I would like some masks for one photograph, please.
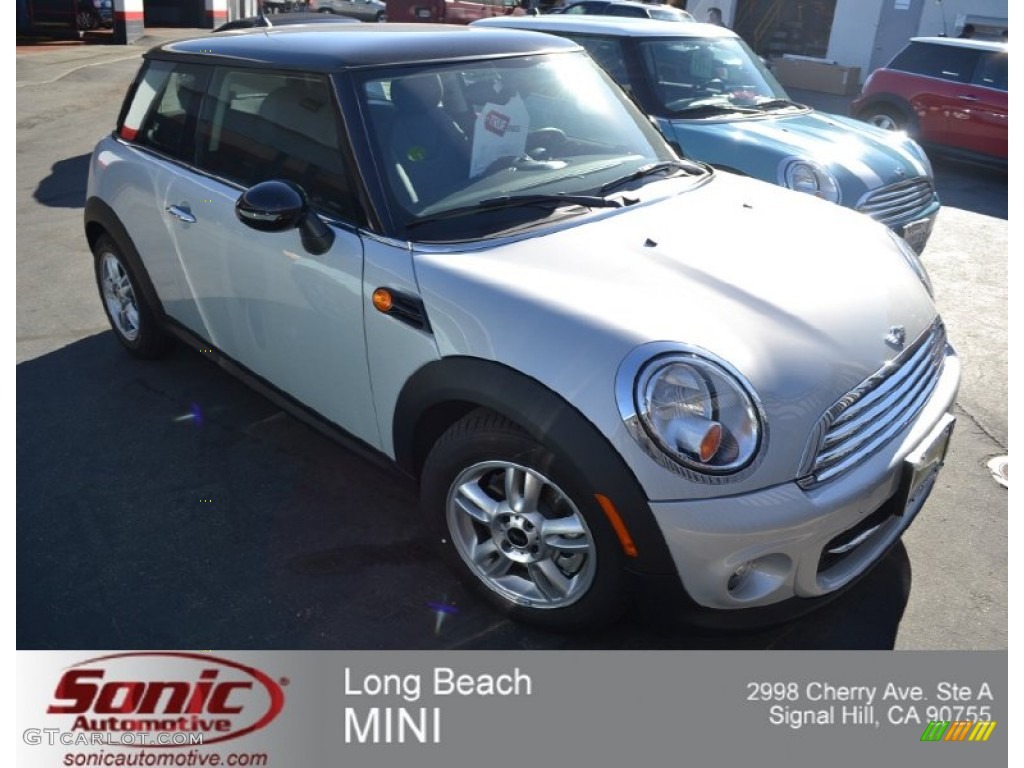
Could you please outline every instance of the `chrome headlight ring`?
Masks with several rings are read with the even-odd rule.
[[[841,190],[835,177],[828,169],[816,162],[804,158],[788,157],[780,163],[778,171],[778,180],[780,185],[795,191],[806,193],[837,204],[841,202]]]
[[[729,483],[749,476],[763,460],[768,439],[767,422],[761,404],[747,380],[729,364],[703,350],[676,343],[655,342],[635,348],[620,365],[616,380],[616,397],[620,413],[630,434],[650,457],[662,467],[696,482],[715,484]]]

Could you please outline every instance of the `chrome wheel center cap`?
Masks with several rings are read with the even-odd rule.
[[[530,563],[543,559],[545,550],[540,534],[539,522],[531,519],[532,515],[516,513],[510,510],[496,515],[492,527],[494,538],[505,557],[518,563]]]

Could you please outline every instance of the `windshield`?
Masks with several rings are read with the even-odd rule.
[[[709,105],[726,107],[757,108],[764,104],[778,109],[780,101],[788,101],[788,95],[759,59],[742,40],[735,38],[674,38],[641,42],[639,47],[646,76],[662,113],[684,113],[689,109],[703,109]]]
[[[364,74],[359,85],[377,167],[381,172],[394,226],[423,239],[454,239],[484,235],[564,214],[564,206],[579,215],[581,202],[599,195],[610,183],[635,175],[635,181],[616,188],[616,195],[681,172],[702,173],[701,169],[662,168],[678,159],[653,126],[585,54],[576,52],[470,62],[447,63],[388,69]],[[659,164],[657,172],[636,173]],[[424,227],[424,222],[440,222],[437,227]]]

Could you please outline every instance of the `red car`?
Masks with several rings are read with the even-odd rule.
[[[1007,160],[1008,98],[1008,44],[999,42],[961,38],[924,37],[911,39],[906,47],[887,65],[869,75],[860,96],[851,104],[851,115],[882,128],[906,131],[924,146],[966,159],[1005,167]]]

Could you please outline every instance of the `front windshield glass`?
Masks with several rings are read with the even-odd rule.
[[[650,85],[663,113],[684,113],[691,109],[702,109],[708,105],[733,106],[743,108],[756,108],[760,105],[788,99],[786,92],[773,76],[743,41],[735,38],[674,38],[640,42],[641,59]]]
[[[553,206],[540,204],[555,196],[599,196],[610,183],[660,163],[673,163],[677,158],[652,125],[593,62],[581,52],[436,64],[380,70],[362,75],[359,87],[377,166],[381,171],[394,225],[428,239],[458,238],[458,228],[477,227],[476,234],[488,234],[520,222],[496,221],[451,223],[462,210],[476,206],[493,211],[496,199],[513,198],[533,220],[550,216]],[[423,234],[423,221],[445,218],[444,237]],[[627,188],[646,183],[647,175],[642,179]]]

